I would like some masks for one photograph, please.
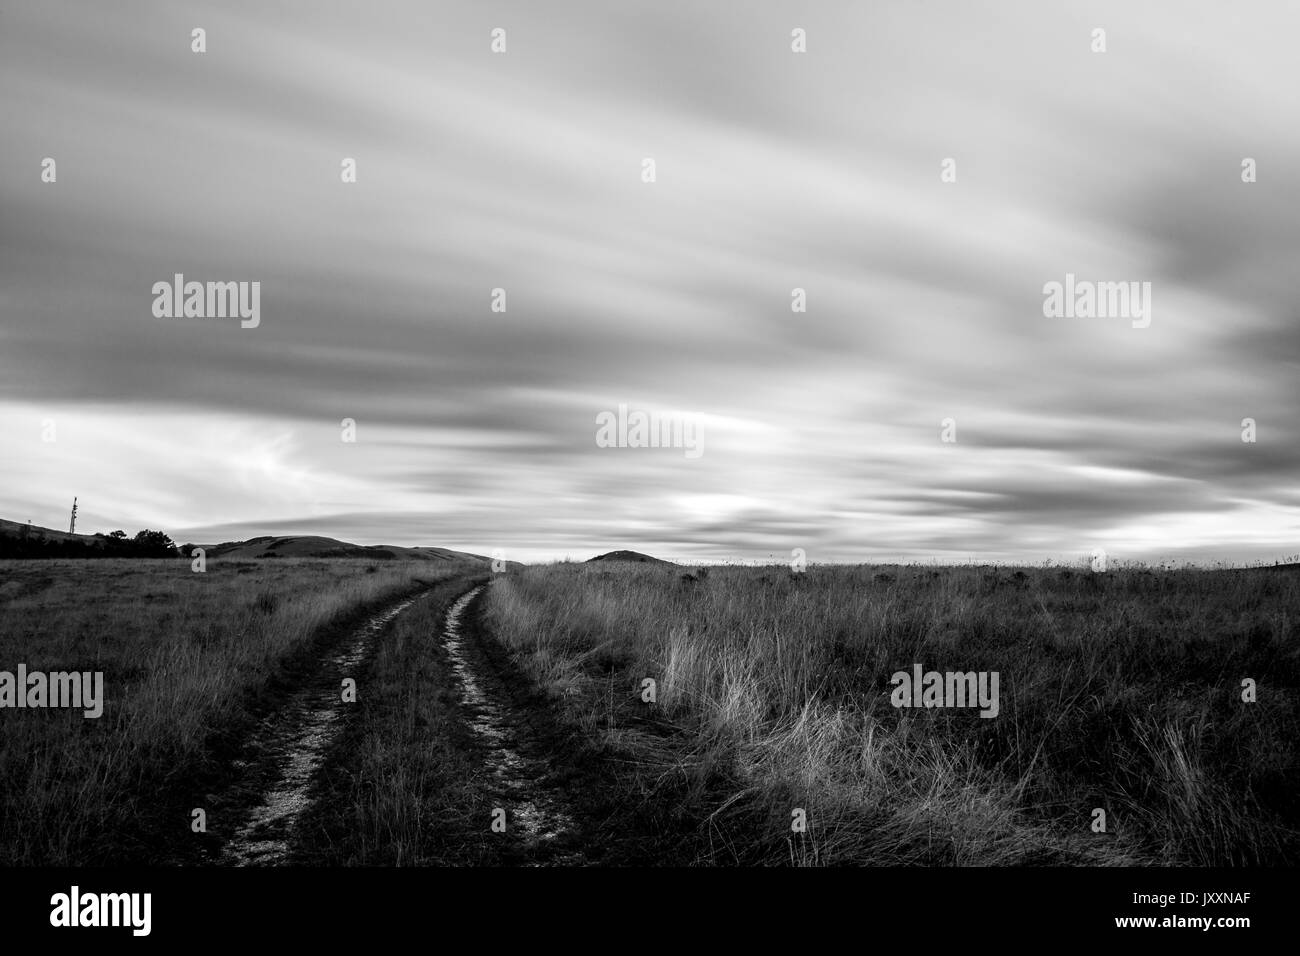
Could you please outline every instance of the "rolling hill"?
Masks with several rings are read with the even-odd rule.
[[[345,558],[359,558],[375,560],[392,560],[467,561],[488,562],[490,558],[480,555],[435,547],[408,547],[381,545],[358,545],[323,536],[302,535],[298,536],[261,536],[243,541],[206,546],[207,556],[238,559],[288,557]]]
[[[118,540],[102,536],[70,533],[0,518],[0,557],[76,556],[83,553],[92,556],[112,556],[123,552],[125,548]]]
[[[323,536],[300,535],[296,536],[261,536],[246,540],[203,546],[208,556],[235,559],[257,559],[282,557],[353,558],[373,560],[405,560],[490,562],[485,556],[438,547],[414,547],[358,545]],[[19,558],[72,557],[131,557],[129,542],[94,534],[74,534],[0,518],[0,557]],[[518,562],[508,562],[512,566],[519,567]]]
[[[586,563],[599,562],[627,562],[655,564],[675,567],[674,563],[639,552],[628,550],[617,550],[593,557]]]

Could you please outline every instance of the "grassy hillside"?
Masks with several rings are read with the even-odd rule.
[[[0,519],[0,559],[79,557],[127,557],[131,542],[111,538],[101,535],[72,534],[29,524]]]
[[[306,535],[302,536],[262,536],[239,542],[229,542],[211,546],[206,549],[207,555],[232,559],[291,558],[358,558],[378,561],[383,560],[489,562],[488,558],[480,555],[432,547],[365,546],[352,544],[327,537]]]

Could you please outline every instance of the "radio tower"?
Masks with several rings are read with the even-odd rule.
[[[75,527],[77,512],[77,498],[74,496],[74,503],[72,507],[69,534],[75,534]]]

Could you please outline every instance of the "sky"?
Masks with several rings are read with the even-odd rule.
[[[1295,117],[1297,9],[1270,2],[664,2],[77,3],[0,1],[0,517],[63,529],[75,495],[81,532],[162,528],[178,541],[212,543],[264,534],[322,534],[362,543],[443,546],[535,562],[629,548],[686,561],[787,560],[798,547],[810,562],[1079,560],[1099,548],[1116,560],[1271,561],[1300,551],[1300,305],[1300,127]],[[259,320],[156,315],[154,283],[185,280],[260,282]],[[1148,315],[1045,315],[1045,285],[1067,279],[1148,287]],[[598,422],[625,406],[694,429],[694,450],[600,441]]]

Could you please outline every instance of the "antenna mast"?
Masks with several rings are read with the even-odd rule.
[[[77,499],[75,496],[72,508],[69,532],[71,534],[75,534],[75,527],[77,512]]]

